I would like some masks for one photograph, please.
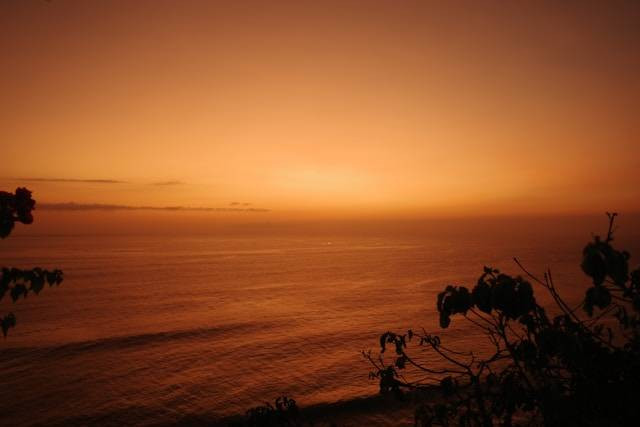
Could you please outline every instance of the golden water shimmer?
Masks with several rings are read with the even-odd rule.
[[[448,338],[455,345],[478,347],[487,341],[465,323],[444,332],[437,327],[436,294],[448,283],[472,285],[486,263],[513,273],[519,271],[511,259],[515,254],[534,271],[553,265],[557,282],[569,299],[580,295],[587,284],[579,269],[579,254],[584,238],[576,229],[589,227],[589,221],[572,220],[582,224],[569,233],[565,224],[544,223],[544,233],[534,221],[503,225],[504,233],[489,232],[491,224],[472,225],[458,224],[458,228],[467,227],[464,235],[451,231],[430,232],[426,235],[372,232],[345,232],[319,235],[278,233],[270,236],[128,236],[19,236],[3,242],[0,254],[4,262],[17,266],[39,265],[60,267],[66,272],[63,285],[12,306],[20,322],[1,345],[0,370],[3,375],[0,402],[15,402],[1,407],[0,424],[16,426],[57,423],[108,422],[114,425],[169,423],[191,416],[212,420],[243,412],[249,407],[282,394],[293,396],[303,406],[376,395],[378,384],[366,378],[370,368],[358,351],[376,348],[380,332],[422,327]],[[621,222],[628,234],[619,244],[637,252],[639,225]]]
[[[211,421],[243,412],[248,408],[282,394],[293,396],[301,406],[322,405],[376,395],[379,384],[366,378],[370,368],[359,350],[376,350],[379,335],[385,331],[423,327],[444,337],[450,345],[478,348],[488,343],[478,330],[462,322],[443,332],[437,325],[436,296],[446,284],[473,285],[486,263],[512,273],[519,272],[511,257],[516,256],[535,272],[551,265],[559,287],[570,301],[582,294],[589,281],[578,269],[586,229],[600,231],[601,218],[565,220],[525,221],[475,224],[464,221],[451,225],[438,223],[426,233],[346,230],[315,234],[279,231],[270,235],[112,236],[16,236],[0,243],[0,258],[7,264],[25,268],[33,264],[64,269],[64,284],[11,306],[19,322],[2,343],[0,402],[0,420],[0,425],[152,425],[177,422],[189,417]],[[620,245],[638,253],[640,223],[621,219]],[[430,367],[443,362],[434,357]],[[395,415],[386,420],[394,426]]]

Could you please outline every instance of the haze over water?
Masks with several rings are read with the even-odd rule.
[[[603,218],[458,221],[457,228],[467,228],[464,234],[438,224],[430,231],[410,232],[379,230],[320,233],[266,233],[254,236],[187,235],[183,236],[141,235],[18,235],[1,243],[0,252],[4,265],[58,267],[66,271],[63,284],[14,305],[19,324],[3,342],[0,364],[3,379],[0,400],[7,403],[0,414],[0,425],[88,423],[141,424],[167,423],[195,416],[210,420],[243,412],[250,407],[283,394],[294,397],[300,405],[322,404],[377,394],[377,383],[367,379],[369,367],[358,352],[368,349],[377,350],[377,339],[383,331],[422,327],[439,334],[434,298],[447,283],[472,285],[486,264],[517,274],[513,255],[538,273],[546,266],[552,267],[558,286],[572,298],[582,293],[588,281],[579,273],[580,250],[588,239],[606,225]],[[462,321],[442,336],[465,348],[480,348],[486,340],[473,334]],[[637,254],[638,221],[621,221],[620,244]]]

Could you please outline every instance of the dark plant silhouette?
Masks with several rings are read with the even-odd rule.
[[[254,407],[247,411],[243,422],[232,423],[231,426],[261,427],[301,427],[303,424],[299,416],[299,411],[297,406],[295,400],[282,396],[275,399],[275,406],[268,402],[263,405]]]
[[[47,270],[38,267],[28,270],[24,270],[16,268],[2,267],[0,275],[0,302],[8,294],[14,303],[22,297],[26,298],[29,293],[39,294],[46,284],[50,286],[59,285],[64,278],[61,269]],[[4,239],[10,234],[16,223],[31,224],[33,220],[32,212],[35,208],[35,202],[31,196],[31,192],[25,188],[17,188],[15,193],[0,191],[0,238]],[[16,325],[16,316],[11,312],[0,319],[3,334],[6,338],[8,330]]]
[[[582,271],[593,280],[580,304],[572,308],[558,293],[549,269],[541,278],[531,274],[515,259],[525,278],[507,275],[487,266],[474,287],[448,286],[436,297],[440,328],[448,328],[453,317],[462,317],[488,338],[490,351],[459,351],[444,345],[438,335],[410,330],[404,333],[385,332],[380,338],[380,353],[376,357],[369,351],[362,354],[375,366],[369,377],[378,379],[381,393],[393,392],[402,397],[405,391],[437,386],[442,398],[419,405],[415,414],[416,425],[507,426],[519,424],[572,425],[629,425],[640,417],[640,406],[637,402],[640,395],[640,269],[629,271],[629,253],[612,247],[615,214],[608,214],[609,224],[606,238],[595,237],[583,250]],[[539,285],[552,296],[554,307],[547,307],[551,316],[536,300],[531,283]],[[441,361],[437,368],[420,361],[421,351],[433,352]],[[391,360],[387,357],[390,346],[393,353]]]
[[[24,224],[31,224],[33,221],[32,211],[35,207],[35,202],[31,196],[31,192],[25,188],[17,188],[14,194],[8,192],[0,191],[0,238],[5,238],[10,234],[14,227],[15,222],[20,222]]]

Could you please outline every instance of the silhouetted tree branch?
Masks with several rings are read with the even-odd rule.
[[[628,425],[640,415],[640,407],[637,402],[640,385],[640,269],[629,271],[629,253],[613,248],[615,213],[609,214],[609,225],[605,240],[597,236],[583,250],[582,271],[593,280],[580,304],[572,309],[558,292],[549,269],[541,278],[527,271],[518,260],[514,259],[528,280],[520,276],[512,277],[487,266],[472,289],[462,286],[448,286],[437,297],[440,328],[448,328],[453,317],[462,317],[488,338],[490,351],[480,354],[476,351],[460,352],[444,346],[437,335],[410,330],[403,334],[387,332],[380,336],[380,352],[376,357],[369,351],[362,354],[374,367],[369,377],[379,380],[380,392],[403,396],[403,390],[438,386],[442,393],[442,401],[420,404],[415,413],[416,425],[509,426],[517,422],[553,425]],[[551,318],[535,298],[529,279],[551,295],[558,314]],[[428,366],[413,355],[416,350],[432,352],[440,359],[439,369]],[[385,357],[389,346],[395,353],[389,362]]]
[[[8,294],[15,304],[21,297],[26,298],[29,293],[39,294],[46,284],[50,286],[59,285],[63,279],[63,274],[60,269],[46,270],[38,267],[28,270],[6,267],[2,267],[0,275],[0,301]],[[17,188],[15,193],[0,191],[0,238],[7,238],[17,222],[30,225],[33,221],[32,212],[35,208],[35,202],[32,198],[29,190],[25,188]],[[0,318],[0,325],[5,338],[9,329],[15,326],[17,317],[11,312]]]

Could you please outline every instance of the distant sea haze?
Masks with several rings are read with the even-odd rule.
[[[580,251],[596,228],[568,234],[557,228],[539,229],[522,221],[518,237],[479,230],[462,235],[337,233],[242,236],[15,236],[0,242],[1,265],[56,267],[65,270],[64,284],[14,304],[3,302],[3,311],[13,310],[19,322],[1,345],[0,425],[11,426],[100,423],[144,425],[175,422],[192,417],[214,420],[244,412],[247,408],[282,395],[294,397],[300,405],[319,405],[377,394],[377,382],[368,379],[369,367],[360,354],[361,349],[377,351],[377,339],[384,331],[424,327],[456,346],[481,349],[485,340],[461,320],[443,334],[437,325],[435,295],[448,284],[473,285],[485,264],[517,274],[514,256],[534,272],[551,266],[557,285],[572,301],[577,299],[588,283],[579,271]],[[632,252],[632,266],[638,263],[637,226],[620,230],[619,244]]]

